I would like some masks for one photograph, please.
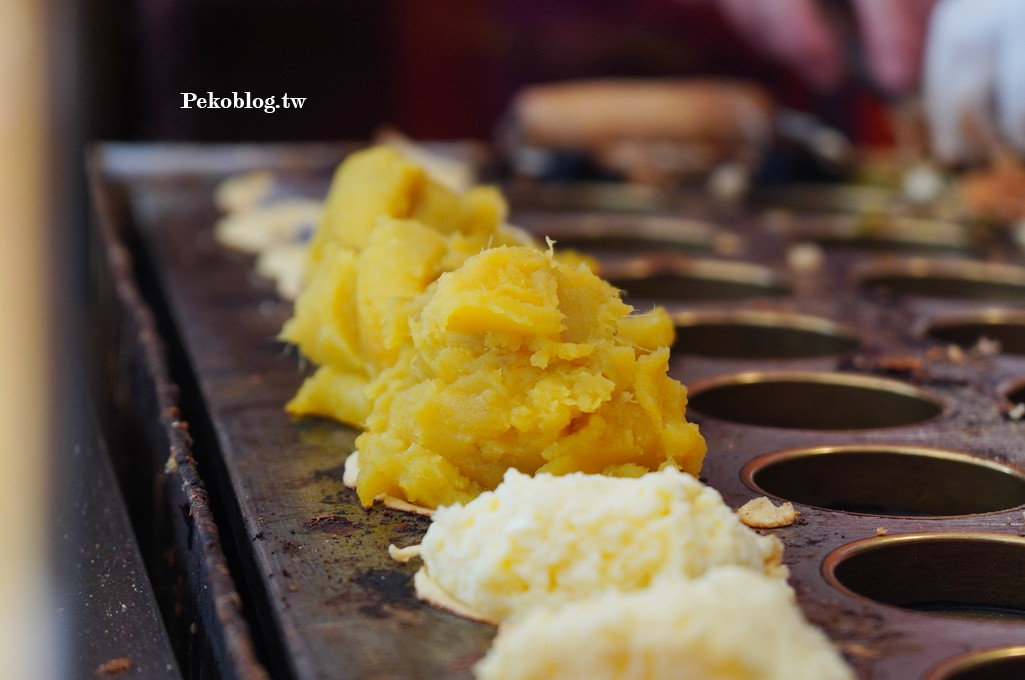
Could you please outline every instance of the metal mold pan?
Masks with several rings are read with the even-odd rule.
[[[854,374],[823,372],[747,372],[697,382],[689,387],[689,408],[699,413],[734,423],[767,427],[812,430],[863,430],[918,425],[937,418],[947,407],[946,400],[909,384],[897,380]]]
[[[257,169],[284,173],[304,195],[318,195],[333,164],[322,151],[307,157],[303,148],[257,149],[188,146],[165,157],[166,146],[109,147],[103,180],[120,207],[111,216],[125,242],[114,261],[135,263],[134,272],[157,318],[147,336],[159,332],[171,359],[166,400],[140,414],[139,424],[176,443],[178,471],[167,472],[161,522],[174,525],[178,544],[209,561],[222,546],[229,560],[213,563],[221,582],[198,573],[198,610],[230,604],[232,618],[207,615],[193,638],[228,639],[237,632],[259,667],[235,663],[246,680],[260,672],[294,680],[386,677],[467,679],[495,635],[495,628],[456,617],[417,601],[410,580],[418,565],[397,563],[387,555],[387,544],[408,545],[419,542],[430,520],[379,507],[363,509],[342,482],[342,462],[359,432],[325,420],[292,421],[281,408],[302,382],[303,370],[275,339],[291,311],[268,283],[253,276],[251,259],[219,247],[210,236],[216,220],[212,191],[226,175]],[[668,371],[689,387],[691,415],[710,444],[702,476],[734,508],[752,498],[740,472],[751,459],[770,451],[876,446],[966,451],[1025,470],[1025,429],[995,407],[1001,384],[1023,374],[1012,360],[954,363],[903,362],[925,356],[931,348],[922,317],[962,311],[965,306],[943,298],[921,305],[890,296],[867,294],[849,274],[867,255],[844,248],[823,248],[821,270],[787,275],[788,233],[767,228],[763,214],[687,204],[675,193],[620,185],[596,194],[593,186],[543,188],[513,208],[557,213],[568,222],[597,213],[604,219],[688,219],[726,225],[742,250],[703,260],[665,247],[659,253],[601,260],[605,278],[644,282],[666,274],[744,284],[743,295],[694,295],[682,306],[666,295],[666,305],[679,322],[739,322],[743,334],[785,329],[770,342],[794,355],[805,354],[803,331],[858,344],[800,364],[817,372],[785,370],[764,351],[733,360],[726,377],[722,358],[677,350]],[[822,562],[832,552],[883,527],[892,532],[1018,531],[1022,507],[975,514],[880,516],[803,505],[796,524],[777,530],[800,607],[845,651],[860,680],[918,679],[953,653],[1020,644],[1025,627],[928,616],[840,593],[823,577]],[[182,502],[180,476],[194,461],[204,473],[203,497],[219,508],[217,536]],[[1021,253],[1009,244],[988,253],[992,262],[1018,262]],[[710,399],[721,404],[723,418],[697,409]],[[127,390],[116,406],[131,407],[141,393]],[[728,419],[736,413],[761,418],[755,425]],[[752,387],[735,378],[741,370],[763,384]],[[895,477],[909,478],[918,469],[905,465]],[[866,471],[851,470],[852,480],[866,477]],[[122,337],[135,338],[137,329],[129,326]]]
[[[875,261],[859,267],[854,275],[862,287],[889,294],[959,300],[986,301],[1010,301],[1025,302],[1025,268],[1018,266],[999,263],[942,259],[911,258],[907,259]]]
[[[828,582],[841,591],[882,604],[931,615],[980,621],[1025,623],[1025,589],[1021,588],[1020,576],[1025,568],[1025,538],[1014,535],[974,532],[923,532],[872,537],[848,544],[830,553],[823,562],[823,572]]]
[[[940,342],[954,344],[966,349],[975,347],[985,340],[999,342],[999,352],[1017,355],[1025,355],[1025,311],[1005,309],[987,309],[973,312],[939,314],[930,319],[922,332],[931,339]]]
[[[669,212],[678,206],[679,198],[671,192],[655,187],[612,182],[582,182],[557,184],[529,183],[510,185],[503,189],[513,211],[596,212],[653,214]]]
[[[946,517],[998,512],[1025,505],[1025,474],[1009,466],[962,453],[940,449],[902,445],[843,445],[784,450],[758,456],[742,468],[741,477],[752,489],[778,498],[824,509],[892,517]]]
[[[839,355],[853,351],[859,347],[860,339],[852,329],[824,318],[782,312],[747,310],[738,310],[727,312],[705,312],[679,311],[672,314],[677,333],[673,352],[713,358],[756,359],[795,359]]]
[[[540,238],[546,237],[555,241],[557,247],[572,249],[599,257],[620,256],[647,252],[678,251],[689,253],[709,253],[739,248],[738,237],[720,229],[713,224],[705,221],[666,216],[605,214],[599,213],[577,214],[547,213],[530,213],[516,215],[515,222]]]
[[[871,215],[838,215],[806,216],[790,220],[787,231],[792,238],[816,242],[824,246],[900,252],[944,252],[967,253],[977,249],[979,244],[975,243],[970,230],[963,225],[954,222],[911,217],[875,214]]]
[[[820,184],[789,184],[791,185],[757,189],[752,193],[751,200],[754,205],[771,209],[784,209],[800,213],[830,213],[845,212],[859,214],[891,214],[906,208],[906,200],[897,190],[876,186],[849,184],[838,185]]]
[[[664,257],[640,257],[623,263],[607,263],[601,269],[601,274],[613,284],[623,290],[627,299],[636,306],[642,302],[670,303],[739,301],[765,297],[779,297],[789,295],[791,290],[790,284],[768,267],[744,262]]]
[[[928,673],[923,680],[1019,680],[1025,676],[1025,646],[1011,646],[961,654],[941,662]]]

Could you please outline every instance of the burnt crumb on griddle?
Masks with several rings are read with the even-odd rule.
[[[334,466],[320,470],[315,471],[312,475],[313,480],[324,480],[335,481],[340,483],[343,481],[344,471],[344,462]]]
[[[429,516],[413,514],[396,510],[391,508],[385,510],[389,517],[393,517],[398,520],[392,526],[392,531],[401,536],[419,535],[426,531],[431,521]]]
[[[801,541],[795,542],[788,542],[787,547],[792,549],[816,547],[824,542],[824,538],[809,537]]]
[[[363,588],[376,592],[388,598],[401,598],[416,599],[411,583],[411,576],[404,572],[392,569],[372,568],[354,577],[355,582]]]
[[[921,379],[926,378],[925,363],[921,358],[910,355],[894,355],[861,354],[852,356],[841,362],[840,368],[915,379]]]
[[[348,535],[360,528],[360,523],[358,523],[336,514],[320,514],[304,522],[303,526],[308,529],[339,535]]]
[[[907,380],[916,384],[934,387],[961,387],[973,385],[978,379],[981,373],[977,362],[969,361],[953,361],[944,353],[927,352],[925,356],[860,354],[842,361],[839,366],[839,370],[851,370]]]
[[[411,575],[394,569],[372,568],[360,574],[355,575],[352,580],[362,591],[366,602],[357,608],[360,613],[376,618],[385,618],[398,610],[405,611],[417,609],[420,605],[413,588]]]
[[[413,538],[417,543],[426,532],[429,522],[401,522],[391,527],[393,534],[389,537],[389,543],[400,545],[410,543]]]
[[[99,665],[94,671],[94,675],[108,677],[128,673],[135,666],[130,659],[122,657],[109,660]]]
[[[882,654],[879,649],[866,645],[858,643],[843,643],[838,646],[845,656],[852,657],[858,657],[870,659],[878,659]]]

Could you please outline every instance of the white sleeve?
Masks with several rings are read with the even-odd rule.
[[[1003,2],[1008,5],[1005,20],[1001,22],[996,74],[996,98],[997,118],[1001,135],[1017,152],[1025,152],[1025,2]]]
[[[929,25],[924,68],[923,97],[934,154],[944,162],[981,160],[986,158],[995,140],[1002,137],[1019,149],[1025,149],[1025,8],[1025,0],[944,0],[936,6]]]

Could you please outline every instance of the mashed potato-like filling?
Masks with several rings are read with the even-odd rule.
[[[493,245],[531,244],[529,237],[505,224],[507,206],[496,188],[480,186],[457,191],[433,179],[425,169],[391,147],[379,146],[351,154],[337,170],[307,252],[304,280],[292,316],[281,331],[281,338],[295,346],[318,367],[286,408],[292,415],[319,415],[362,427],[371,406],[365,393],[368,383],[383,368],[393,362],[402,344],[408,341],[408,303],[444,272],[459,267],[467,257]]]
[[[493,646],[473,671],[479,680],[726,680],[853,680],[854,674],[823,633],[806,621],[794,601],[791,589],[782,582],[743,568],[721,567],[695,580],[666,580],[644,590],[625,592],[608,591],[552,610],[536,609],[516,620],[502,625]]]
[[[326,416],[365,429],[357,441],[359,460],[356,489],[364,506],[384,497],[426,508],[466,501],[499,484],[506,469],[561,474],[580,471],[633,477],[667,465],[698,473],[706,447],[696,427],[685,420],[686,390],[666,374],[674,324],[661,307],[639,315],[620,299],[620,292],[594,274],[587,260],[546,251],[505,222],[506,206],[499,192],[486,186],[455,190],[431,178],[424,169],[390,147],[376,147],[352,155],[338,169],[309,250],[306,281],[281,335],[317,367],[286,407],[290,414]]]
[[[467,259],[460,268],[443,274],[423,296],[409,303],[411,344],[373,380],[368,391],[372,407],[357,443],[360,469],[356,489],[364,505],[385,494],[428,507],[467,501],[500,483],[507,469],[558,474],[582,472],[634,477],[669,465],[697,475],[707,447],[696,426],[685,419],[687,398],[684,386],[667,375],[672,326],[661,307],[641,316],[621,300],[618,291],[582,265],[561,264],[548,252],[522,247],[495,247]]]
[[[740,566],[784,581],[788,572],[782,561],[782,545],[776,537],[761,535],[743,525],[717,492],[684,472],[670,468],[638,478],[617,478],[584,474],[527,476],[510,469],[498,489],[482,494],[469,503],[438,508],[419,548],[424,573],[441,591],[485,620],[500,621],[538,607],[555,607],[609,590],[626,591],[648,588],[665,581],[689,580],[725,565]]]

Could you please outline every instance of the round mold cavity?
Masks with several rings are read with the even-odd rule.
[[[748,372],[701,381],[689,386],[688,408],[705,415],[740,424],[779,428],[814,430],[863,430],[905,426],[929,421],[943,413],[946,404],[942,399],[908,384],[896,380],[853,374],[821,372]]]
[[[1019,680],[1025,677],[1025,646],[1012,646],[965,653],[955,656],[942,662],[929,671],[923,680]]]
[[[864,287],[902,295],[947,299],[991,301],[1014,301],[1025,302],[1025,268],[1011,265],[960,260],[915,258],[896,260],[876,261],[863,266],[856,274],[859,284]]]
[[[855,350],[860,344],[858,336],[852,331],[824,318],[767,311],[737,311],[733,312],[677,312],[673,316],[677,334],[672,351],[705,357],[733,359],[797,359],[838,355]]]
[[[693,252],[713,252],[716,246],[716,227],[708,222],[673,217],[652,215],[535,213],[524,217],[518,222],[538,237],[547,237],[555,241],[557,248],[565,248],[600,256],[618,256],[650,252],[674,251]]]
[[[935,316],[928,324],[924,332],[932,339],[940,342],[953,344],[966,348],[976,347],[983,339],[998,342],[1002,353],[1025,355],[1025,311],[998,309],[989,309],[972,313],[968,312]]]
[[[1021,575],[1025,569],[1025,538],[1013,535],[960,532],[897,534],[863,539],[838,548],[827,556],[823,563],[824,577],[837,589],[884,605],[951,618],[1022,623],[1025,619],[1025,589],[1021,588]]]
[[[628,300],[635,303],[639,301],[663,303],[739,301],[765,297],[779,297],[789,295],[792,289],[786,282],[769,268],[749,263],[685,258],[640,257],[618,265],[602,266],[601,275],[625,293]]]
[[[670,211],[676,202],[671,193],[657,187],[624,183],[602,182],[575,182],[563,184],[556,183],[512,185],[506,188],[504,192],[514,211],[603,212],[638,213],[656,213]]]
[[[780,451],[759,456],[746,464],[741,471],[742,480],[756,491],[779,498],[819,508],[864,514],[898,517],[946,517],[997,512],[1025,505],[1025,474],[1008,466],[961,453],[924,447],[873,445],[828,446]]]
[[[963,252],[971,250],[974,244],[969,230],[964,226],[954,222],[902,216],[894,216],[879,214],[860,215],[813,215],[795,219],[791,234],[798,239],[809,240],[826,246],[870,250],[882,250],[896,252]]]

